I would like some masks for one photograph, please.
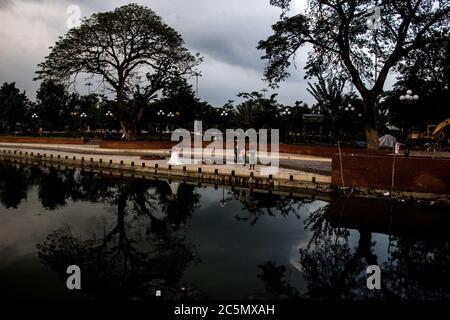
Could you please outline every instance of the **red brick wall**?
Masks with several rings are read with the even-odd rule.
[[[13,143],[26,143],[49,144],[84,144],[84,140],[80,138],[53,137],[35,137],[5,136],[1,136],[0,138],[0,142]]]
[[[170,141],[101,141],[100,146],[104,148],[117,149],[169,149],[177,143]],[[294,145],[280,144],[279,149],[279,153],[286,153],[308,155],[313,156],[328,157],[330,158],[339,151],[337,147],[327,146],[301,145]],[[350,148],[343,148],[340,150],[344,153],[353,154],[371,154],[378,155],[387,154],[388,151],[373,150]],[[207,146],[212,142],[203,142],[203,147]],[[270,151],[270,144],[266,150]]]
[[[101,141],[99,145],[103,148],[114,149],[170,149],[177,143],[169,141]]]
[[[394,186],[392,189],[393,156],[349,155],[342,155],[343,173],[345,187],[359,187],[375,189],[432,193],[450,194],[450,159],[446,158],[404,157],[395,157],[394,178]],[[340,159],[339,154],[334,154],[332,160],[332,184],[342,186]]]
[[[301,145],[296,145],[280,144],[279,151],[281,153],[287,153],[298,154],[331,158],[335,154],[339,152],[338,147],[330,146]],[[352,154],[375,155],[383,155],[388,153],[391,151],[379,150],[372,150],[352,148],[341,148],[341,153]]]

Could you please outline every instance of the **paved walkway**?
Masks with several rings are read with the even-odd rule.
[[[67,156],[70,157],[83,155],[87,159],[92,158],[96,160],[101,159],[132,161],[139,163],[145,162],[146,164],[155,163],[166,163],[171,154],[171,150],[165,149],[145,149],[139,150],[133,149],[112,149],[102,148],[98,145],[74,145],[52,144],[9,143],[0,143],[0,148],[13,151],[18,150],[39,153],[43,154],[47,151],[52,153],[56,152],[63,157]],[[306,172],[327,175],[331,175],[331,159],[328,158],[294,154],[279,154],[280,172]],[[162,156],[166,158],[165,160],[142,160],[142,156],[151,156],[153,155]],[[248,166],[236,165],[222,165],[223,168],[230,166],[241,169],[248,169]],[[201,150],[194,150],[193,154],[200,154]],[[202,166],[209,166],[205,164]]]
[[[61,158],[67,157],[71,160],[74,156],[78,159],[84,157],[85,161],[90,161],[91,157],[95,163],[101,159],[105,162],[111,160],[119,162],[123,161],[127,163],[133,162],[140,167],[144,162],[147,167],[155,164],[166,165],[170,154],[170,150],[142,150],[120,149],[105,149],[95,145],[49,145],[0,143],[0,148],[2,152],[4,150],[13,152],[18,151],[44,155],[45,153],[48,158],[52,153],[56,158],[59,154]],[[293,155],[283,155],[283,159],[280,159],[280,167],[278,171],[279,174],[295,174],[310,173],[323,175],[327,176],[331,175],[331,159],[317,158],[309,156]],[[234,170],[250,172],[249,165],[234,164],[212,165],[203,164],[199,166],[204,168],[211,167],[228,170]],[[155,155],[155,154],[165,156],[165,160],[148,160],[142,159],[142,156]],[[259,173],[264,166],[257,165],[254,172]]]

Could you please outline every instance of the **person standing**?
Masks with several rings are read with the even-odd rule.
[[[249,151],[249,162],[250,170],[255,170],[255,167],[257,163],[256,150],[254,147],[251,147]]]
[[[240,156],[241,160],[241,164],[243,164],[243,166],[246,166],[246,147],[244,146],[245,147],[241,149],[241,154]]]

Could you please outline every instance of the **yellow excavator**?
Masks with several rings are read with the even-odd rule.
[[[425,141],[430,142],[434,145],[448,146],[450,138],[450,117],[437,125],[429,125],[426,132],[414,131],[411,132],[410,139],[413,141]]]

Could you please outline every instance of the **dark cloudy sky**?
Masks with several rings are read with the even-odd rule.
[[[260,60],[262,53],[256,50],[257,42],[271,34],[271,25],[278,20],[280,9],[269,6],[269,0],[154,0],[138,1],[131,1],[143,4],[151,8],[182,35],[188,48],[195,52],[200,52],[205,59],[200,68],[204,76],[199,81],[199,96],[215,106],[220,106],[229,99],[237,100],[236,96],[237,92],[260,90],[266,87],[263,78],[264,61]],[[37,64],[49,53],[48,47],[53,45],[57,38],[67,32],[68,6],[74,4],[80,7],[82,16],[88,16],[95,12],[111,10],[130,1],[114,0],[110,1],[98,0],[0,0],[0,83],[15,81],[20,88],[26,90],[28,96],[33,100],[38,83],[32,81]],[[305,49],[298,54],[296,63],[299,70],[292,71],[292,77],[277,90],[280,102],[290,104],[298,100],[314,102],[312,97],[306,92],[306,84],[303,78],[303,68],[307,53]],[[305,10],[307,0],[296,0],[294,6],[295,11]],[[80,91],[84,90],[84,81],[80,80],[78,87]]]

